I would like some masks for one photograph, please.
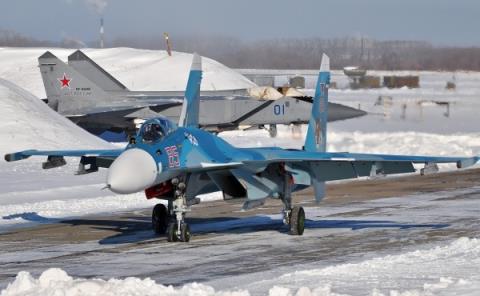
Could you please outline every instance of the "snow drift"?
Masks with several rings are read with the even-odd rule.
[[[149,278],[141,279],[130,277],[123,280],[117,279],[111,279],[107,281],[100,279],[74,279],[68,275],[64,270],[52,268],[42,273],[38,279],[33,278],[30,273],[23,271],[18,274],[15,281],[8,286],[0,295],[2,296],[25,295],[42,295],[46,296],[53,295],[85,296],[90,295],[102,295],[106,296],[113,295],[144,295],[142,296],[155,295],[191,295],[202,296],[213,295],[226,296],[230,295],[235,296],[240,296],[249,295],[247,291],[229,292],[220,292],[216,293],[212,287],[201,284],[194,283],[186,285],[180,288],[176,288],[159,284]]]
[[[82,49],[87,55],[131,90],[148,91],[174,90],[181,91],[185,90],[188,74],[192,59],[192,54],[188,53],[176,52],[170,57],[165,51],[155,50],[144,50],[128,48],[111,48],[107,49]],[[38,57],[48,50],[66,63],[68,55],[73,53],[76,49],[42,48],[0,48],[0,77],[7,79],[24,88],[40,98],[45,98],[46,96],[38,65]],[[255,87],[256,85],[242,75],[218,62],[208,58],[202,58],[203,73],[202,90],[218,90],[239,89]]]
[[[112,146],[106,142],[90,134],[59,114],[52,110],[43,102],[29,92],[10,82],[0,78],[0,124],[0,153],[3,154],[16,151],[30,149],[57,149],[68,148],[72,149],[93,148],[111,148]]]
[[[273,296],[356,295],[460,295],[476,295],[480,286],[480,278],[478,274],[478,267],[480,263],[480,239],[462,237],[448,244],[409,252],[370,259],[355,263],[328,266],[322,269],[302,270],[271,279],[259,278],[257,282],[252,284],[270,285],[269,295]],[[233,295],[251,295],[247,289],[231,291],[217,291],[209,285],[192,283],[176,288],[159,284],[149,278],[141,279],[133,277],[122,279],[93,279],[73,278],[61,269],[53,268],[45,271],[37,278],[25,271],[19,272],[14,280],[1,292],[0,296],[29,295],[130,295]]]

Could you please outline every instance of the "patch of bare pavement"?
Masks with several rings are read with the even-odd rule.
[[[187,216],[194,235],[190,243],[168,243],[164,237],[153,236],[150,224],[150,209],[99,216],[85,217],[14,230],[0,235],[0,287],[4,287],[21,269],[37,274],[50,267],[60,267],[73,276],[111,278],[133,276],[154,278],[158,283],[179,285],[193,281],[204,282],[220,287],[234,287],[235,280],[258,272],[276,274],[290,272],[297,267],[310,265],[321,266],[328,264],[359,260],[366,257],[390,253],[465,236],[478,237],[480,233],[480,168],[422,176],[414,175],[395,178],[354,181],[327,185],[327,197],[318,205],[314,203],[311,191],[307,190],[296,194],[295,202],[306,207],[307,218],[305,234],[300,237],[289,236],[278,214],[281,209],[281,202],[270,200],[260,208],[245,212],[241,211],[242,201],[227,202],[219,201],[198,204]]]

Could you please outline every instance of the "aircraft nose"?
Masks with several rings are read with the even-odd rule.
[[[141,149],[133,148],[125,151],[116,158],[109,168],[107,176],[107,187],[113,192],[121,194],[127,194],[141,191],[152,186],[159,172],[155,161],[149,153]]]

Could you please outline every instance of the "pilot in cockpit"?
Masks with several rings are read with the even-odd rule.
[[[176,129],[176,125],[167,118],[163,117],[156,117],[158,118],[151,119],[144,123],[141,128],[139,134],[143,142],[148,143],[152,143],[157,142],[162,140]]]
[[[159,124],[155,123],[151,123],[153,124],[148,124],[144,126],[143,131],[143,140],[146,142],[155,142],[161,140],[165,135],[162,128]]]

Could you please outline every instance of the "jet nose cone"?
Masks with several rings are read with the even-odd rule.
[[[145,151],[140,149],[135,148],[127,150],[114,160],[108,171],[107,178],[107,188],[116,193],[123,194],[136,193],[152,186],[158,174],[157,164],[151,155]]]

